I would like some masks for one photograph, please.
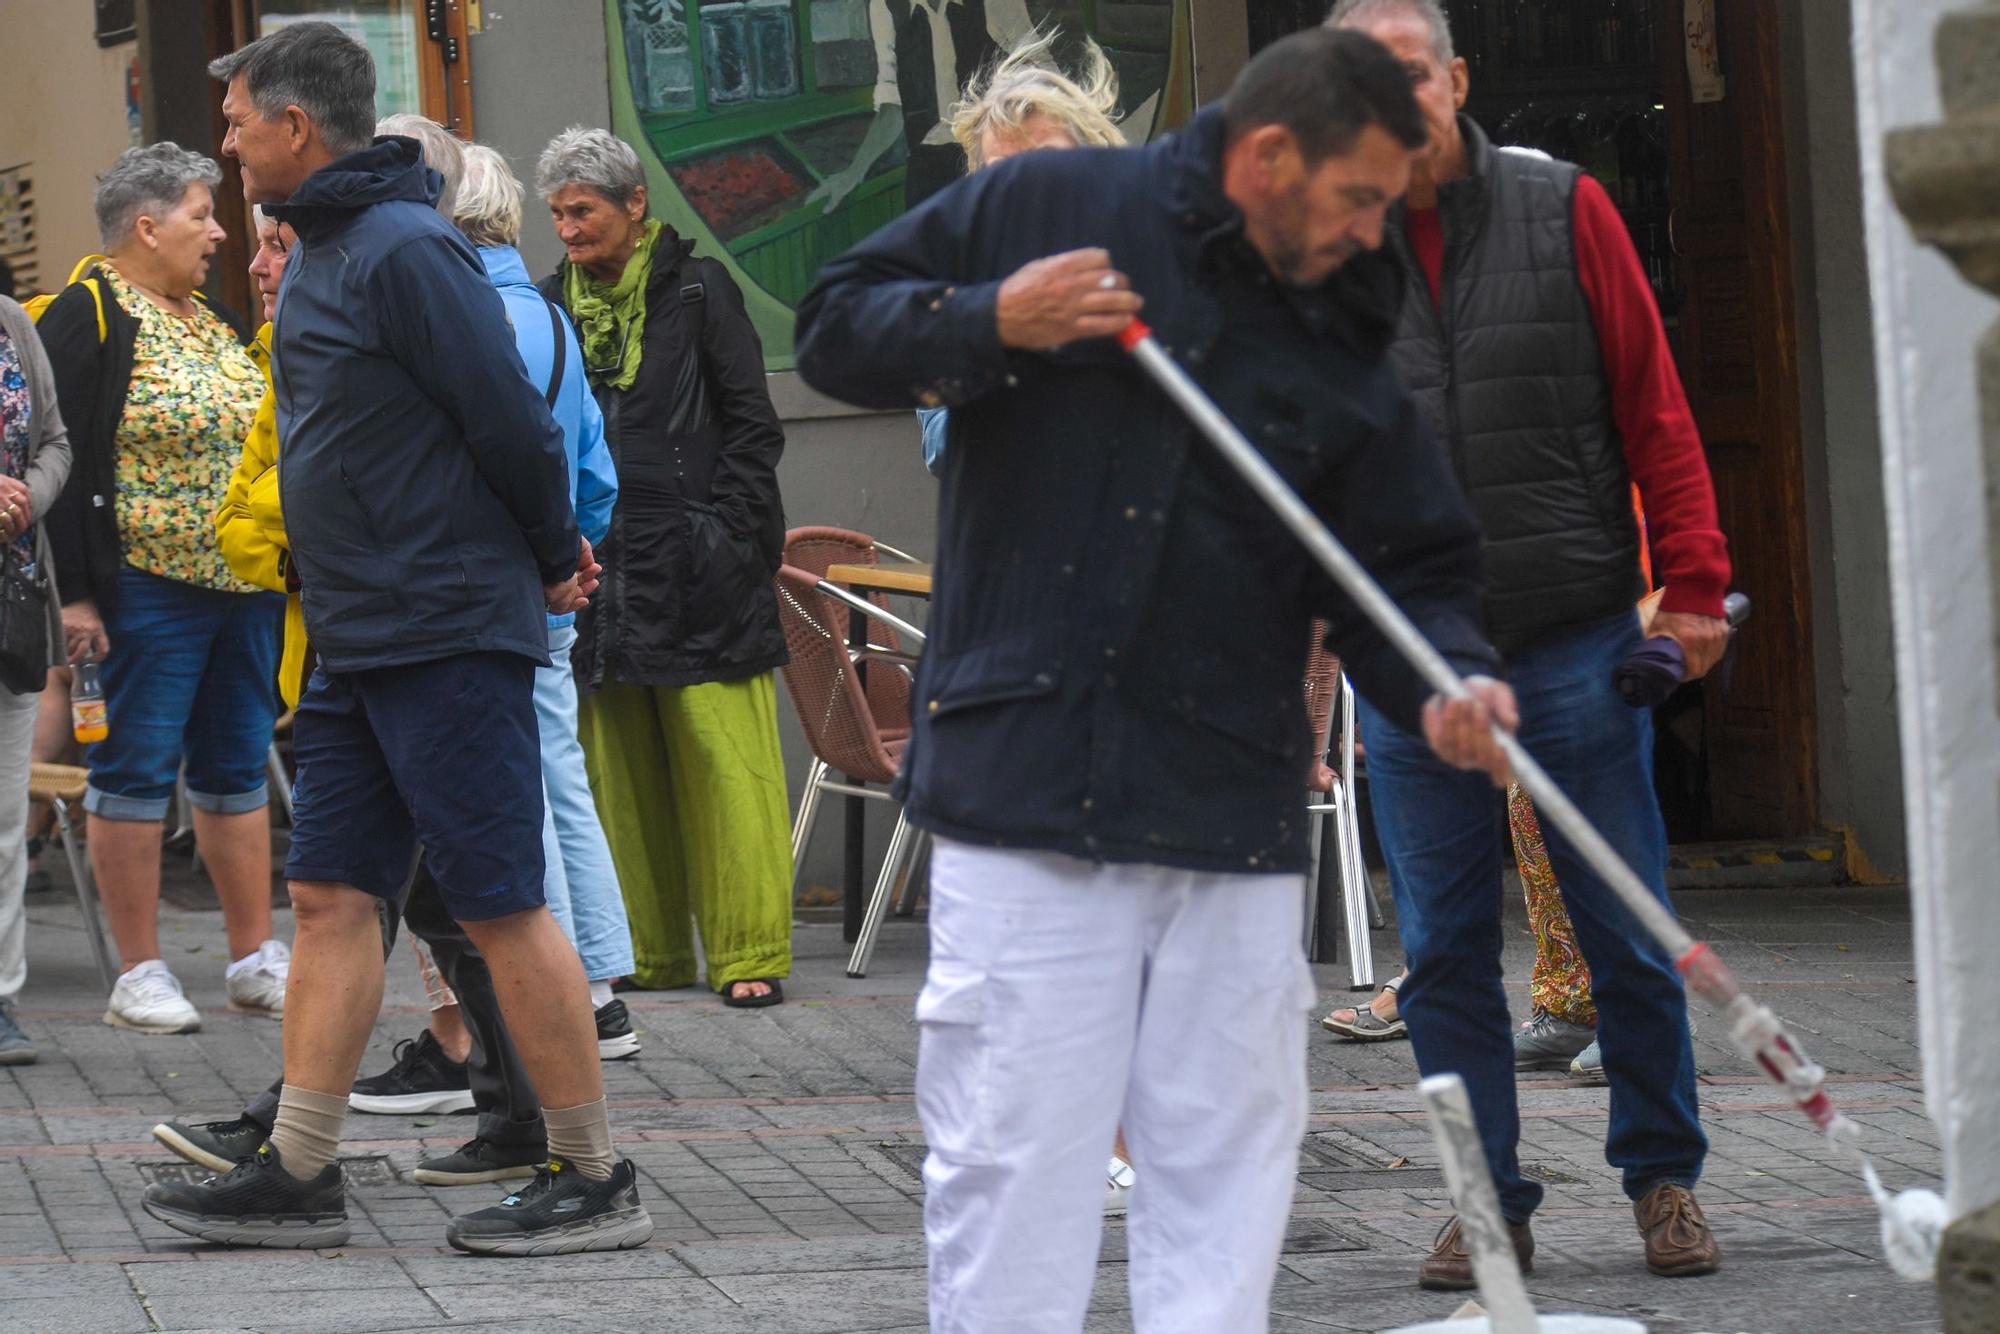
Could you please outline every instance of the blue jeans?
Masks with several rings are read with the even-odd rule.
[[[1502,869],[1508,837],[1503,798],[1483,775],[1454,770],[1437,759],[1422,740],[1395,727],[1363,700],[1360,717],[1375,821],[1390,873],[1402,941],[1411,970],[1398,998],[1423,1075],[1454,1071],[1464,1078],[1505,1216],[1522,1221],[1540,1204],[1542,1187],[1520,1175],[1511,1023],[1502,983]],[[1647,935],[1553,824],[1544,824],[1548,853],[1591,973],[1605,1073],[1611,1088],[1606,1160],[1622,1170],[1624,1189],[1634,1200],[1661,1183],[1695,1184],[1708,1146],[1697,1116],[1694,1063],[1683,985],[1667,952]],[[1519,698],[1522,742],[1663,903],[1666,838],[1651,780],[1651,715],[1620,703],[1610,682],[1612,667],[1640,642],[1636,617],[1623,613],[1578,629],[1552,634],[1510,658],[1509,679]]]
[[[585,756],[579,740],[577,694],[569,655],[578,635],[571,619],[548,628],[548,647],[554,666],[536,669],[534,700],[539,727],[545,807],[542,835],[546,867],[545,890],[548,907],[577,950],[589,980],[599,981],[631,975],[635,964],[625,905],[585,768]]]
[[[100,672],[110,725],[107,739],[88,748],[85,808],[102,819],[157,822],[165,816],[184,763],[189,802],[198,809],[236,815],[265,807],[267,760],[279,704],[275,682],[284,598],[271,592],[239,593],[208,589],[128,568],[120,571],[118,600],[103,615],[111,647]]]

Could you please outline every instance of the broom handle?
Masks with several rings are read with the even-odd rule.
[[[1256,449],[1152,336],[1149,328],[1136,319],[1118,335],[1119,341],[1271,509],[1321,566],[1437,693],[1452,699],[1472,698],[1468,687],[1404,613]],[[1555,826],[1656,940],[1678,961],[1689,953],[1696,942],[1510,732],[1494,723],[1492,733],[1541,818]]]

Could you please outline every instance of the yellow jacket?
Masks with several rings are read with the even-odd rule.
[[[295,707],[302,692],[307,652],[307,638],[299,592],[288,585],[289,550],[279,494],[277,464],[279,448],[270,365],[271,324],[264,324],[249,352],[265,375],[266,388],[222,504],[215,517],[220,549],[234,574],[246,581],[287,595],[279,686],[287,709]]]

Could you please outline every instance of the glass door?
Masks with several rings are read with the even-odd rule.
[[[472,131],[463,0],[258,0],[257,35],[263,36],[300,21],[317,20],[333,23],[367,48],[376,61],[376,117],[402,113],[424,114],[469,139]]]

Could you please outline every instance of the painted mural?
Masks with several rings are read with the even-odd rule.
[[[822,263],[958,176],[964,161],[943,122],[967,77],[1039,23],[1097,39],[1119,72],[1126,136],[1137,143],[1184,122],[1193,110],[1186,0],[736,0],[605,0],[612,41],[613,126],[646,160],[653,211],[708,253],[732,265],[775,370],[791,365],[791,310]]]

